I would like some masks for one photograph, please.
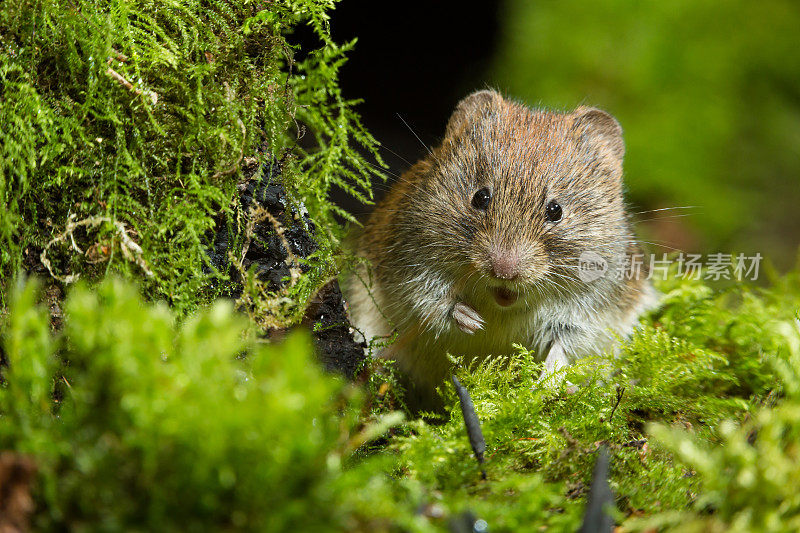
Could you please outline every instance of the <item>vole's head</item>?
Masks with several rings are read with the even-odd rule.
[[[621,128],[614,118],[600,109],[581,107],[567,114],[535,110],[507,100],[494,91],[480,91],[464,99],[457,107],[448,124],[442,145],[414,169],[417,177],[412,210],[420,212],[419,239],[430,240],[441,266],[448,271],[457,287],[502,307],[514,307],[519,295],[565,290],[574,291],[579,284],[579,255],[591,251],[613,265],[624,255],[630,236],[623,203],[622,166],[624,147]]]

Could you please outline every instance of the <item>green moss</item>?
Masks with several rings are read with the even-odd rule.
[[[793,315],[800,306],[800,277],[796,273],[776,281],[776,287],[766,290],[740,286],[716,293],[700,282],[673,279],[661,285],[665,302],[624,345],[619,359],[605,354],[563,371],[563,377],[579,386],[573,388],[555,378],[545,385],[535,384],[542,366],[524,349],[501,363],[496,362],[458,371],[461,381],[471,391],[487,442],[487,482],[481,482],[477,463],[472,458],[457,401],[449,385],[444,389],[451,411],[444,424],[435,426],[418,423],[408,435],[395,441],[408,476],[443,496],[443,504],[451,513],[468,507],[479,511],[496,530],[512,531],[544,525],[565,530],[578,530],[598,444],[606,442],[612,452],[611,483],[622,518],[646,515],[658,523],[681,525],[669,520],[673,511],[682,513],[711,499],[726,510],[704,523],[732,524],[734,519],[747,520],[751,511],[769,516],[773,525],[783,520],[797,520],[798,509],[780,504],[781,498],[794,496],[795,484],[780,477],[771,482],[773,495],[767,504],[759,499],[757,481],[743,489],[729,482],[740,470],[753,469],[766,477],[772,460],[793,471],[799,465],[792,441],[797,422],[787,416],[799,407],[793,396],[774,409],[762,406],[765,398],[775,398],[783,387],[797,388],[799,332]],[[765,419],[779,419],[774,429],[778,444],[765,435],[765,443],[745,444],[747,432],[765,422],[752,421],[734,431],[744,420]],[[715,458],[714,462],[681,461],[686,441],[697,442]],[[767,518],[754,517],[744,524],[753,530],[767,527]],[[654,423],[674,428],[671,433],[647,429]],[[740,490],[733,501],[729,490]],[[735,439],[738,447],[725,449]]]
[[[145,306],[132,287],[112,281],[88,291],[84,286],[74,290],[66,305],[67,318],[63,334],[51,339],[45,310],[33,307],[34,284],[18,292],[3,337],[10,366],[4,372],[6,384],[0,391],[0,448],[33,455],[39,468],[36,528],[44,531],[64,526],[72,530],[205,530],[232,527],[277,531],[293,526],[302,530],[323,530],[342,526],[353,511],[346,506],[347,495],[335,490],[342,476],[353,475],[367,483],[373,475],[356,469],[347,474],[338,466],[352,439],[357,439],[358,392],[316,369],[307,335],[294,335],[280,346],[259,345],[245,335],[246,320],[233,314],[229,304],[220,303],[177,326],[174,314],[163,305]],[[55,387],[61,400],[55,403],[50,399]]]
[[[700,282],[672,279],[662,284],[663,306],[646,318],[617,358],[602,353],[561,373],[576,389],[557,379],[537,384],[541,365],[524,348],[505,359],[456,371],[474,398],[488,444],[485,482],[472,456],[452,389],[442,387],[449,413],[438,426],[416,421],[399,427],[383,382],[397,389],[390,371],[373,370],[368,387],[379,394],[365,403],[356,389],[318,371],[303,336],[265,346],[248,333],[250,326],[292,323],[318,285],[334,272],[339,233],[336,217],[350,218],[329,201],[334,187],[369,202],[371,168],[355,149],[376,147],[337,85],[337,74],[351,45],[331,42],[326,22],[333,2],[150,2],[5,2],[0,10],[0,280],[0,338],[5,366],[0,384],[0,448],[31,455],[39,468],[34,488],[36,529],[166,530],[253,529],[276,531],[445,531],[449,519],[469,509],[488,521],[493,531],[575,530],[580,522],[595,452],[601,442],[611,450],[611,484],[617,496],[618,520],[631,530],[651,528],[784,531],[798,528],[800,337],[795,316],[800,305],[800,274],[793,272],[761,290],[741,284],[717,291]],[[245,273],[243,302],[253,321],[248,321],[222,302],[207,306],[220,289],[205,252],[212,232],[223,224],[234,230],[233,253],[239,255],[255,215],[238,210],[236,186],[250,156],[278,162],[292,201],[309,209],[320,246],[307,271],[280,294],[269,294],[252,273]],[[61,333],[51,333],[46,309],[38,307],[35,286],[12,283],[19,269],[42,259],[49,274],[68,285],[79,276],[92,283],[69,290]],[[320,43],[295,63],[292,32],[307,24]],[[167,303],[146,303],[136,292]],[[136,289],[118,278],[137,279]]]
[[[800,462],[797,452],[800,402],[800,333],[795,316],[800,300],[800,273],[776,280],[769,290],[740,286],[717,292],[700,283],[674,279],[662,284],[665,305],[644,319],[641,330],[623,344],[621,356],[600,355],[561,372],[576,388],[558,379],[536,383],[542,365],[524,348],[504,360],[455,370],[473,397],[487,442],[486,481],[472,455],[455,394],[449,385],[442,387],[448,413],[437,426],[417,420],[391,430],[401,420],[377,398],[365,403],[356,389],[320,372],[303,337],[294,335],[281,345],[265,345],[246,333],[249,322],[222,302],[181,321],[163,304],[145,304],[132,287],[115,281],[73,289],[66,302],[63,333],[50,334],[46,309],[35,307],[36,293],[32,285],[16,290],[11,311],[2,324],[2,345],[8,361],[0,394],[0,448],[32,455],[40,469],[34,489],[38,528],[183,530],[219,528],[274,530],[447,531],[448,520],[468,510],[488,521],[493,531],[521,531],[546,526],[555,530],[578,530],[598,445],[605,442],[611,453],[610,483],[617,497],[618,521],[631,531],[650,527],[790,531],[800,515],[795,503]],[[373,373],[372,386],[380,391],[381,372]]]
[[[376,145],[352,109],[356,102],[344,98],[338,88],[337,73],[351,44],[341,47],[330,41],[327,20],[334,1],[268,2],[163,2],[128,0],[58,2],[43,0],[4,3],[0,11],[0,270],[0,306],[4,305],[6,289],[23,264],[36,264],[43,250],[50,275],[68,283],[80,276],[96,281],[111,272],[142,281],[142,289],[152,297],[163,298],[182,314],[211,299],[218,292],[208,283],[214,274],[205,251],[212,233],[220,224],[245,230],[248,216],[232,217],[243,161],[256,157],[281,161],[281,172],[294,202],[306,204],[317,227],[322,251],[311,260],[313,267],[307,279],[290,296],[301,304],[332,270],[338,231],[329,194],[335,185],[366,201],[370,199],[369,176],[376,173],[356,150],[354,144],[373,152]],[[286,38],[300,26],[309,26],[320,43],[317,49],[304,50],[305,60],[294,63],[295,48]],[[298,147],[299,127],[315,140]],[[231,251],[238,258],[244,239],[239,238]]]

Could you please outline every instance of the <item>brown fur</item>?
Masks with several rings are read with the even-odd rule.
[[[366,330],[367,336],[399,333],[398,345],[388,347],[383,356],[395,358],[416,385],[431,388],[446,377],[449,366],[444,353],[477,357],[511,352],[514,341],[539,350],[543,359],[549,346],[558,339],[573,359],[609,346],[614,333],[627,334],[642,309],[652,302],[653,292],[646,280],[600,279],[587,284],[577,277],[578,256],[585,251],[598,252],[608,263],[610,273],[623,265],[627,254],[639,253],[623,203],[622,164],[624,144],[618,121],[600,109],[581,107],[567,114],[532,109],[504,99],[495,91],[480,91],[464,99],[452,114],[442,144],[406,172],[372,213],[357,244],[358,253],[368,259],[373,269],[350,278],[346,284],[355,322]],[[464,302],[486,321],[483,329],[470,336],[454,326],[452,312],[456,302]],[[513,291],[521,300],[506,309],[493,302],[489,287]],[[518,265],[518,276],[510,281],[491,275],[498,258]],[[493,196],[485,212],[470,204],[477,189],[489,188]],[[563,208],[563,218],[557,222],[548,221],[544,211],[552,199]]]

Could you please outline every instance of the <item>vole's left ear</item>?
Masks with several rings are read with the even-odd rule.
[[[580,106],[572,113],[573,121],[573,129],[582,141],[589,143],[593,148],[598,149],[621,161],[624,156],[625,150],[622,127],[614,117],[602,110],[592,107]]]
[[[445,137],[450,137],[454,135],[482,114],[487,112],[494,106],[503,101],[503,98],[500,93],[494,90],[481,90],[472,93],[459,102],[449,120],[446,129]]]

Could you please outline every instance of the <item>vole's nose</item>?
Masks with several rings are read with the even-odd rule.
[[[519,275],[520,255],[517,250],[493,250],[490,254],[490,262],[492,274],[499,279],[509,280],[513,280]]]

